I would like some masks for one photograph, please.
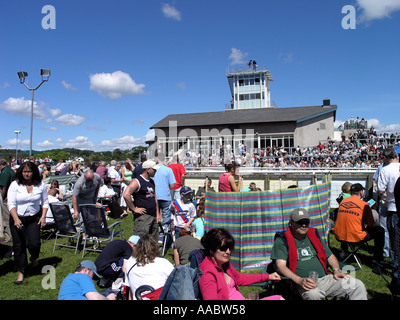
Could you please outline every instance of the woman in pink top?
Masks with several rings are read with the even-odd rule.
[[[242,182],[242,177],[243,176],[239,175],[239,182],[237,186],[235,180],[236,171],[238,167],[236,164],[229,164],[225,166],[227,173],[221,175],[219,179],[219,192],[238,192],[241,190]]]
[[[202,238],[201,242],[205,250],[206,256],[199,266],[203,273],[199,281],[200,289],[202,296],[204,300],[245,300],[245,298],[238,289],[238,285],[248,285],[259,282],[263,282],[269,280],[280,280],[281,278],[277,273],[267,274],[262,273],[258,274],[242,274],[235,270],[229,261],[231,253],[234,247],[234,240],[231,234],[226,229],[213,229],[207,232]],[[284,300],[281,296],[276,295],[262,299],[265,300]]]

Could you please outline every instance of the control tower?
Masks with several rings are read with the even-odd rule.
[[[270,71],[264,68],[260,70],[255,60],[250,60],[245,67],[239,68],[240,69],[227,70],[227,77],[232,97],[229,109],[243,109],[266,108],[271,108],[270,89],[270,82],[274,81]]]

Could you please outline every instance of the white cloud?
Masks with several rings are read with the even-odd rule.
[[[373,20],[386,18],[390,17],[392,13],[400,10],[400,0],[356,0],[358,9],[361,10],[361,16],[359,16],[359,22],[368,22]]]
[[[49,127],[47,128],[42,128],[43,130],[50,131],[56,131],[60,130],[56,127]]]
[[[177,21],[181,21],[181,13],[174,7],[168,4],[163,4],[161,9],[165,17],[173,19]]]
[[[63,141],[61,138],[57,138],[55,141],[55,142],[60,143]]]
[[[94,145],[87,137],[83,136],[78,136],[74,139],[72,139],[67,142],[64,147],[69,148],[75,148],[83,150],[84,149],[90,149],[94,147]]]
[[[239,49],[235,48],[231,48],[231,53],[229,57],[229,60],[231,60],[231,65],[239,64],[243,64],[246,63],[245,58],[246,56],[247,58],[248,53],[242,52]]]
[[[85,121],[85,117],[71,114],[64,114],[55,119],[61,126],[77,126],[81,124]]]
[[[145,84],[138,84],[132,79],[130,75],[124,72],[120,71],[116,71],[112,73],[100,73],[94,74],[89,76],[90,80],[90,89],[96,91],[100,94],[108,97],[113,100],[121,98],[122,95],[141,95],[145,94],[144,90]]]
[[[125,136],[121,138],[108,139],[101,141],[100,146],[100,147],[104,147],[107,149],[112,150],[116,148],[123,149],[130,149],[136,146],[140,145],[144,142],[144,138],[135,138],[132,136]]]
[[[288,53],[284,54],[280,54],[279,57],[279,61],[280,61],[286,64],[292,63],[294,59],[294,54],[292,53]]]
[[[62,111],[61,110],[57,108],[55,109],[48,108],[49,113],[54,117],[58,116],[60,115]]]
[[[5,112],[23,116],[29,116],[30,118],[31,112],[31,100],[25,100],[23,97],[19,98],[15,98],[11,97],[0,104],[0,108],[4,109]],[[43,103],[38,104],[35,100],[33,106],[33,115],[35,119],[43,119],[47,118],[47,114],[43,110]]]
[[[23,146],[28,146],[30,145],[30,141],[29,139],[23,140],[18,139],[18,150],[19,149]],[[10,148],[14,148],[16,147],[17,139],[15,138],[14,138],[6,141],[5,144],[6,146],[10,146]]]
[[[42,142],[37,143],[37,146],[41,148],[49,148],[54,146],[54,143],[51,142],[50,139],[48,139]]]
[[[63,80],[61,81],[63,82],[61,82],[63,86],[65,89],[74,91],[78,90],[78,89],[74,87],[70,84]]]

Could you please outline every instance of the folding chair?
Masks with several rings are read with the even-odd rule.
[[[357,253],[366,243],[367,245],[367,241],[363,241],[356,243],[349,242],[343,241],[339,241],[342,243],[347,244],[350,252],[349,253],[346,258],[342,261],[343,264],[352,257],[354,258],[360,270],[361,268],[362,270],[362,266],[359,259],[357,255]]]
[[[105,213],[105,207],[92,204],[83,204],[79,206],[85,230],[84,231],[86,236],[83,240],[83,249],[82,258],[84,257],[85,251],[90,251],[101,252],[102,248],[101,246],[103,242],[112,242],[115,236],[120,235],[121,239],[125,239],[123,237],[122,221],[118,221],[109,226],[108,226]],[[88,240],[93,241],[93,243],[98,243],[98,247],[93,246],[92,250],[87,248],[86,247]],[[119,230],[117,231],[117,227]]]
[[[54,252],[56,246],[66,247],[75,249],[75,254],[77,253],[81,231],[81,228],[74,223],[70,208],[68,204],[60,203],[49,203],[52,212],[57,230],[55,236],[55,241],[53,251]],[[58,243],[59,238],[68,238],[68,245]],[[72,246],[71,241],[71,240],[76,239],[76,244]]]

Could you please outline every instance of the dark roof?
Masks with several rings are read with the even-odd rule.
[[[256,123],[287,122],[301,122],[318,116],[324,114],[334,112],[334,118],[337,107],[336,105],[322,107],[320,104],[319,106],[298,107],[280,108],[266,108],[252,109],[228,110],[217,112],[192,113],[186,114],[173,114],[167,116],[152,126],[151,129],[158,128],[165,128],[169,127],[169,121],[177,121],[178,127],[188,127],[210,125],[224,125],[233,124]]]

